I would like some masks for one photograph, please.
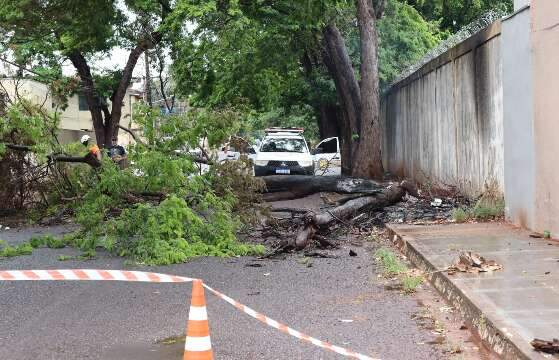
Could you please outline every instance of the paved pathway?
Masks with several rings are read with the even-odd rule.
[[[503,269],[498,271],[478,274],[460,273],[450,276],[444,272],[432,274],[439,277],[436,284],[454,303],[482,332],[485,339],[494,345],[495,349],[509,357],[519,358],[542,359],[548,357],[534,351],[529,342],[536,338],[550,339],[559,337],[559,242],[552,240],[530,238],[530,233],[507,224],[494,223],[464,224],[433,226],[392,225],[391,227],[408,245],[408,255],[416,258],[421,265],[440,270],[455,262],[462,251],[474,251],[489,260],[494,260],[503,265]]]

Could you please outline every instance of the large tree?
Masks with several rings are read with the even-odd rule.
[[[343,38],[334,20],[324,27],[324,40],[325,44],[324,61],[334,79],[336,87],[346,119],[342,128],[344,142],[352,146],[346,146],[346,152],[351,152],[351,157],[345,159],[351,165],[351,175],[358,177],[369,178],[382,177],[383,172],[381,149],[379,84],[378,59],[378,39],[376,27],[376,22],[383,14],[386,1],[356,0],[356,14],[360,40],[360,82],[357,78]]]
[[[19,64],[26,66],[47,66],[54,73],[61,76],[61,64],[66,61],[70,61],[79,76],[81,85],[79,91],[85,98],[91,114],[97,142],[101,146],[110,145],[111,139],[117,135],[122,114],[123,101],[132,78],[134,69],[141,55],[163,41],[170,30],[166,25],[166,19],[173,15],[172,0],[127,0],[123,1],[103,0],[53,0],[49,1],[35,0],[0,0],[0,48],[5,54],[14,56]],[[96,74],[91,63],[96,59],[103,58],[118,48],[129,50],[124,67],[114,69],[108,74]]]
[[[247,0],[237,3],[222,1],[222,7],[209,8],[190,19],[197,24],[177,48],[174,68],[179,89],[201,106],[222,106],[233,103],[241,103],[261,114],[261,118],[269,120],[279,119],[284,125],[306,124],[310,117],[317,122],[321,137],[339,136],[342,140],[344,173],[370,177],[382,175],[378,115],[379,75],[384,87],[403,69],[421,56],[438,41],[436,25],[427,22],[410,6],[399,0],[388,0],[385,7],[387,18],[379,20],[384,2],[324,1],[297,2],[289,1],[259,2]],[[382,41],[378,42],[376,28]]]

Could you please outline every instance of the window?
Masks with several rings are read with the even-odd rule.
[[[261,148],[261,152],[292,152],[301,153],[305,152],[306,147],[305,146],[304,140],[300,139],[292,138],[270,138],[265,140]]]
[[[323,142],[320,146],[321,149],[322,147],[322,153],[330,154],[331,153],[337,153],[338,149],[337,148],[337,139],[335,138],[328,141]]]
[[[80,94],[79,96],[78,94],[79,104],[79,110],[82,111],[88,111],[89,109],[85,96]]]

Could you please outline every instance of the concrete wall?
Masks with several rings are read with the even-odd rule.
[[[531,0],[531,22],[533,95],[534,117],[534,139],[536,159],[535,164],[536,183],[535,198],[535,230],[549,230],[554,237],[559,237],[559,173],[558,150],[559,128],[559,113],[558,109],[559,99],[559,0]]]
[[[508,220],[523,227],[532,228],[534,224],[535,178],[535,155],[533,125],[532,69],[530,34],[530,8],[525,8],[519,12],[503,20],[502,27],[503,81],[504,133],[504,162],[506,215]]]
[[[514,10],[517,11],[526,6],[530,4],[530,0],[514,0]]]
[[[463,192],[473,197],[483,192],[485,182],[494,181],[502,192],[504,187],[502,85],[500,22],[496,22],[485,30],[473,36],[430,62],[415,73],[393,86],[382,99],[383,157],[385,169],[394,174],[413,178],[422,181],[455,185]]]

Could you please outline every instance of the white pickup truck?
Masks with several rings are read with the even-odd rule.
[[[310,151],[306,141],[302,134],[305,129],[297,128],[271,128],[266,130],[266,135],[259,145],[254,160],[254,172],[256,176],[277,175],[275,174],[286,175],[294,174],[307,175],[339,175],[341,172],[341,161],[338,138],[331,138],[321,141],[316,148]]]

